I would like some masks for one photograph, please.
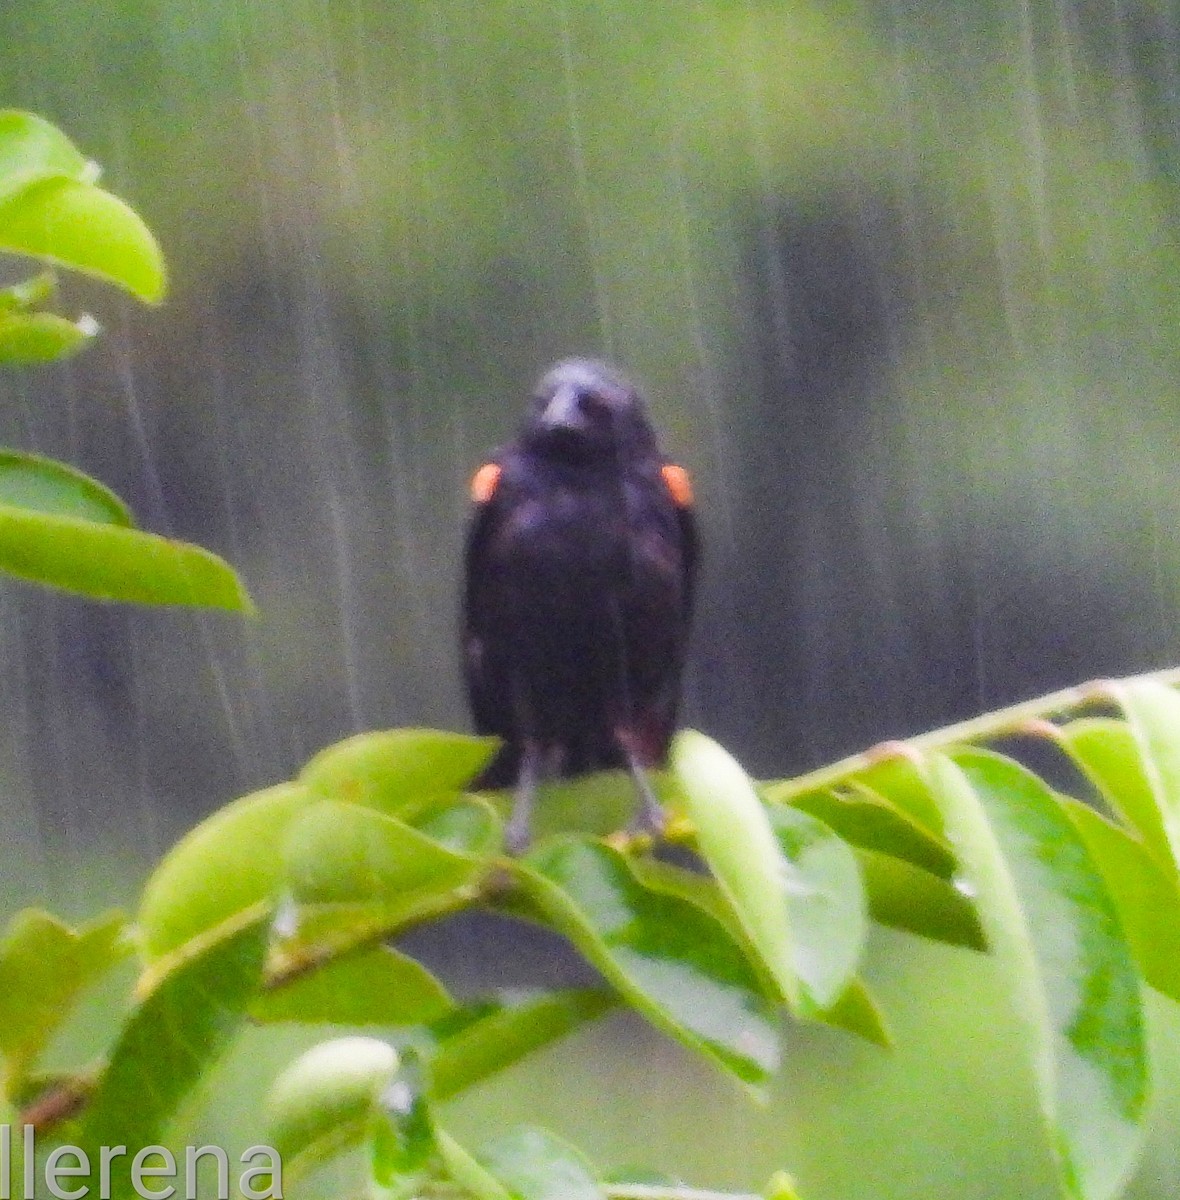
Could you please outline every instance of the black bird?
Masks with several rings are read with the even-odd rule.
[[[663,816],[643,769],[664,763],[674,727],[693,596],[698,543],[688,474],[663,456],[639,391],[616,370],[600,362],[574,358],[553,366],[538,382],[517,438],[477,471],[471,485],[475,508],[467,541],[462,648],[469,699],[477,730],[502,737],[505,744],[479,783],[486,787],[516,786],[516,804],[505,834],[509,849],[518,853],[527,845],[532,804],[538,782],[545,775],[571,776],[611,768],[629,769],[639,795],[639,825],[659,833]]]

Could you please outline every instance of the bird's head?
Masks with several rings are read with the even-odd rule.
[[[644,400],[633,384],[612,367],[591,359],[568,359],[553,366],[536,384],[521,433],[521,443],[528,449],[552,459],[577,463],[634,459],[648,456],[656,450],[656,437],[648,419]]]

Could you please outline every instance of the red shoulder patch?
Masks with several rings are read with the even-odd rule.
[[[684,508],[692,507],[693,502],[693,492],[691,480],[688,472],[682,467],[676,464],[668,463],[661,468],[661,476],[670,495],[677,507]]]
[[[470,485],[470,496],[472,501],[477,504],[485,504],[493,498],[499,484],[502,473],[502,467],[496,463],[489,462],[479,467],[472,477]]]

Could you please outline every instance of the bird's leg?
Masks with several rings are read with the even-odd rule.
[[[637,745],[638,740],[629,730],[621,729],[616,731],[616,739],[621,749],[638,798],[638,806],[629,828],[629,832],[646,833],[658,838],[663,835],[666,825],[666,816],[648,777],[643,760]]]
[[[513,810],[505,829],[505,845],[511,855],[518,856],[526,850],[530,839],[531,818],[544,760],[544,749],[540,743],[532,739],[524,739],[522,747]]]

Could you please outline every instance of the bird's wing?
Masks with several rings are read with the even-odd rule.
[[[684,576],[684,615],[687,624],[693,606],[698,569],[700,541],[697,521],[694,508],[690,505],[677,506],[676,514],[681,536],[681,548]]]
[[[478,732],[504,734],[503,725],[507,706],[499,692],[503,685],[489,670],[485,646],[487,619],[488,545],[505,506],[501,486],[502,466],[494,459],[481,466],[473,476],[471,484],[473,511],[467,534],[464,559],[465,575],[463,610],[463,667],[474,721]]]
[[[683,614],[686,624],[691,613],[695,591],[699,553],[699,538],[691,480],[687,471],[682,467],[670,461],[666,461],[661,468],[660,474],[666,491],[672,499],[680,533],[680,546],[683,576]]]
[[[660,471],[664,488],[673,501],[676,524],[679,534],[679,589],[680,611],[669,626],[672,636],[667,659],[663,666],[660,683],[651,708],[640,723],[640,740],[647,743],[647,759],[652,762],[662,760],[668,742],[673,732],[680,696],[696,584],[699,555],[699,537],[689,477],[683,468],[666,461]]]

